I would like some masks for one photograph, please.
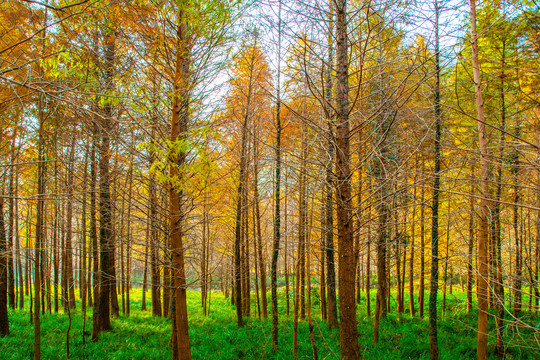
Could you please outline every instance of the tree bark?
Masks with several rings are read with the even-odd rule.
[[[437,360],[439,356],[437,330],[437,301],[439,274],[439,269],[438,264],[439,260],[438,256],[439,228],[439,203],[440,181],[441,157],[441,115],[440,92],[440,74],[439,51],[439,7],[438,0],[435,0],[435,95],[434,109],[435,115],[434,161],[432,211],[431,246],[432,253],[429,306],[429,323],[430,357],[431,360]]]
[[[242,315],[246,312],[243,308],[245,301],[242,297],[242,269],[241,257],[242,237],[242,219],[245,212],[243,205],[245,202],[245,190],[247,159],[247,136],[249,115],[252,92],[253,79],[255,62],[255,50],[257,42],[255,41],[249,64],[250,68],[248,90],[241,131],[241,151],[240,158],[239,181],[237,189],[236,210],[235,239],[235,284],[236,290],[235,294],[236,298],[235,301],[237,320],[237,325],[241,328],[244,324]],[[244,290],[249,292],[249,288]]]
[[[476,26],[476,5],[475,0],[470,0],[470,12],[472,55],[473,71],[475,87],[477,117],[479,142],[481,173],[481,210],[479,219],[478,234],[478,270],[477,281],[478,315],[477,350],[478,360],[483,360],[487,359],[487,338],[488,332],[487,293],[487,278],[488,274],[487,263],[487,258],[488,226],[490,213],[489,204],[489,198],[488,179],[489,173],[487,143],[485,127],[484,105],[483,101],[482,86],[478,56],[478,44]]]
[[[5,336],[9,334],[8,305],[8,284],[7,263],[8,259],[7,254],[7,240],[5,228],[4,213],[3,207],[4,201],[3,196],[0,196],[0,336]]]
[[[336,102],[337,107],[336,132],[336,171],[337,175],[336,184],[339,260],[339,269],[338,273],[340,294],[339,299],[340,340],[341,358],[346,360],[359,358],[358,332],[356,319],[354,251],[353,225],[350,174],[350,157],[349,102],[348,98],[349,90],[348,67],[347,10],[347,0],[336,0],[336,10],[337,87]]]
[[[327,304],[328,308],[327,313],[327,322],[329,328],[338,328],[338,322],[335,266],[334,253],[333,189],[334,142],[333,119],[334,113],[332,107],[332,86],[333,88],[332,75],[333,54],[334,22],[334,5],[333,1],[330,5],[329,18],[328,53],[328,66],[325,80],[326,84],[325,92],[327,113],[327,151],[325,193],[326,197],[325,201],[326,205],[325,214],[326,218],[325,223],[326,261],[327,270],[326,268]]]
[[[92,339],[96,341],[101,331],[112,329],[110,318],[110,309],[111,287],[114,283],[113,278],[114,274],[113,251],[114,253],[112,225],[112,211],[110,187],[110,174],[109,165],[111,153],[110,144],[110,134],[113,125],[112,120],[113,110],[111,100],[107,100],[103,108],[103,116],[101,119],[99,152],[99,200],[100,204],[99,209],[100,220],[99,237],[99,257],[100,261],[99,294],[95,294],[97,311],[93,326]],[[111,92],[113,88],[114,67],[116,46],[116,35],[112,29],[107,29],[105,33],[104,57],[105,69],[105,92]]]
[[[174,316],[173,336],[176,331],[176,337],[174,342],[173,360],[177,354],[179,360],[191,360],[191,353],[189,340],[186,289],[186,282],[184,258],[184,216],[183,203],[185,195],[179,184],[171,183],[169,187],[171,242],[174,288]],[[174,79],[174,87],[171,124],[171,142],[175,143],[186,140],[187,135],[187,125],[189,114],[189,100],[190,46],[187,36],[188,21],[184,9],[181,8],[178,13],[177,34],[176,65]],[[186,161],[186,154],[185,150],[178,153],[172,152],[170,156],[170,179],[182,179],[182,167]]]

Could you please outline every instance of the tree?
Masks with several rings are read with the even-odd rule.
[[[430,285],[429,314],[429,320],[430,328],[429,332],[430,344],[430,359],[437,360],[439,356],[437,333],[437,299],[439,275],[438,259],[439,241],[439,203],[440,181],[441,159],[441,115],[440,72],[440,62],[439,58],[440,54],[439,45],[439,2],[435,0],[435,87],[434,102],[435,124],[434,153],[434,166],[432,210],[432,235],[431,233],[432,247],[431,278]]]
[[[169,186],[169,198],[170,226],[174,288],[174,305],[175,317],[173,321],[173,360],[191,360],[191,354],[188,329],[188,319],[186,295],[186,280],[184,264],[184,246],[183,242],[184,232],[184,213],[183,209],[184,191],[175,181],[182,178],[182,167],[186,160],[186,151],[181,149],[171,151],[169,162],[171,182]],[[187,36],[188,26],[185,9],[181,7],[178,11],[176,61],[175,68],[170,140],[175,144],[181,145],[186,136],[189,111],[190,44]]]
[[[271,291],[272,313],[272,342],[273,350],[277,352],[278,342],[278,310],[277,287],[277,268],[281,236],[281,210],[280,206],[281,198],[281,138],[282,134],[281,111],[281,99],[280,94],[281,86],[280,82],[281,68],[280,64],[282,27],[281,26],[281,0],[279,2],[278,25],[278,65],[277,80],[276,111],[276,148],[275,171],[275,205],[273,241],[271,268]],[[287,288],[287,310],[289,309],[288,302],[288,285]],[[287,271],[286,254],[285,256],[285,270]],[[286,273],[286,280],[288,280],[288,274]]]
[[[475,0],[470,0],[470,7],[471,38],[472,50],[472,58],[475,89],[478,131],[480,152],[481,192],[481,210],[479,218],[478,235],[478,270],[477,281],[478,315],[477,350],[477,356],[479,360],[487,359],[487,337],[488,333],[487,294],[487,284],[488,270],[487,265],[488,223],[490,214],[489,203],[488,175],[489,173],[487,143],[485,127],[484,105],[483,101],[482,84],[480,74],[480,67],[478,57],[478,42],[476,28],[476,5]]]
[[[9,329],[7,289],[8,282],[7,275],[7,241],[5,228],[4,213],[3,208],[4,200],[3,195],[0,198],[0,268],[0,335],[5,336],[9,334]]]
[[[340,311],[340,343],[342,359],[358,359],[360,355],[358,343],[358,332],[356,323],[355,280],[353,229],[350,174],[350,156],[349,143],[350,139],[349,126],[349,81],[347,51],[348,53],[347,26],[347,0],[337,0],[336,5],[336,59],[337,85],[336,101],[337,105],[336,128],[336,186],[339,256],[339,269],[338,274],[340,295],[339,299]]]

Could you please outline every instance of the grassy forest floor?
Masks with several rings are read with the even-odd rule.
[[[279,301],[280,316],[279,351],[273,354],[271,342],[271,320],[261,320],[251,316],[244,328],[236,328],[234,306],[218,292],[212,292],[211,299],[210,315],[205,318],[202,314],[199,291],[188,291],[189,326],[193,359],[292,359],[293,322],[292,303],[290,316],[286,316],[284,293]],[[86,342],[82,338],[83,321],[79,302],[76,310],[71,312],[72,322],[70,337],[71,359],[142,359],[168,359],[172,356],[169,344],[171,327],[169,319],[153,317],[150,311],[141,311],[141,289],[133,289],[130,317],[123,315],[113,321],[114,330],[102,333],[97,343],[90,341],[89,335],[91,328],[91,308],[88,309],[86,324]],[[396,315],[396,303],[392,303],[392,312],[381,321],[379,345],[373,345],[373,329],[372,318],[366,317],[364,300],[358,307],[358,320],[360,348],[365,359],[429,359],[428,321],[417,316],[413,318],[408,314]],[[465,294],[455,290],[447,299],[447,309],[444,317],[439,313],[439,346],[441,359],[476,359],[476,313],[467,314]],[[31,359],[33,351],[33,327],[31,323],[28,308],[21,310],[10,310],[10,335],[0,339],[0,359]],[[66,331],[70,322],[66,313],[42,315],[42,359],[66,359]],[[505,332],[505,339],[509,344],[507,359],[540,359],[540,350],[536,330],[521,328],[516,333],[509,323]],[[320,359],[336,359],[339,354],[339,330],[328,330],[326,325],[320,321],[318,295],[313,289],[314,336]],[[307,320],[299,324],[299,359],[313,359]],[[524,312],[527,323],[540,323],[540,319],[535,314]],[[496,358],[493,352],[495,340],[493,336],[489,338],[490,358]],[[490,318],[490,335],[494,335],[494,321]],[[254,295],[252,301],[252,314],[256,312]],[[375,289],[371,293],[373,308],[375,303]],[[442,306],[442,295],[439,295],[439,310]],[[150,309],[149,294],[147,307]]]

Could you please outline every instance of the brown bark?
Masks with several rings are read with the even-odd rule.
[[[414,266],[415,244],[416,211],[417,179],[417,171],[415,171],[414,182],[413,196],[412,213],[411,238],[410,263],[409,261],[409,299],[410,315],[414,316],[416,311],[414,301]],[[416,164],[415,169],[418,169],[418,156],[416,156]]]
[[[99,260],[100,258],[99,294],[95,294],[95,299],[97,311],[95,314],[92,335],[92,339],[96,341],[100,332],[104,330],[108,330],[112,329],[110,318],[110,309],[111,287],[114,283],[113,279],[114,269],[113,254],[114,250],[113,241],[111,193],[110,192],[110,174],[109,165],[111,153],[110,148],[110,133],[112,129],[112,120],[113,111],[110,99],[105,102],[103,109],[103,116],[101,119],[99,153],[99,200],[100,204],[99,209],[100,220],[99,239]],[[113,90],[113,84],[114,68],[116,45],[116,35],[112,29],[107,29],[105,33],[104,55],[105,71],[105,92],[109,92]]]
[[[475,214],[474,207],[474,198],[472,195],[474,192],[474,185],[471,185],[470,207],[469,212],[469,236],[467,258],[467,312],[470,313],[473,307],[472,300],[473,275],[474,236],[474,218]],[[472,173],[472,178],[474,178],[474,167]]]
[[[332,109],[332,89],[333,85],[332,76],[333,53],[334,23],[334,8],[333,1],[330,5],[329,18],[328,51],[328,66],[325,80],[326,84],[325,92],[327,119],[327,131],[326,135],[328,158],[326,164],[325,201],[326,205],[325,212],[325,226],[326,258],[326,270],[327,304],[328,308],[327,313],[327,323],[329,328],[338,328],[338,323],[335,267],[334,254],[334,242],[333,199],[333,177],[334,151],[333,128],[333,120],[334,112]]]
[[[14,213],[14,163],[15,159],[14,144],[15,134],[13,134],[10,159],[11,163],[9,168],[8,191],[8,218],[6,251],[7,259],[6,263],[8,280],[8,301],[10,309],[15,309],[16,305],[15,292],[15,274],[14,265],[15,265],[13,253],[14,221],[15,214]]]
[[[34,275],[34,312],[33,316],[34,324],[34,360],[38,360],[41,358],[40,315],[40,302],[42,283],[41,261],[42,255],[42,246],[45,235],[44,228],[45,204],[44,199],[46,188],[45,179],[46,173],[45,150],[45,136],[44,132],[45,112],[43,96],[40,96],[38,102],[39,129],[38,132],[38,167],[37,171],[38,185],[37,192],[38,196],[36,204],[36,225]]]
[[[419,309],[419,316],[424,317],[425,276],[425,187],[422,183],[421,192],[420,219],[421,223],[420,224],[420,272],[419,293],[418,297]],[[425,160],[422,154],[422,178],[424,179]]]
[[[82,186],[82,191],[83,195],[82,200],[81,223],[81,258],[80,281],[80,289],[81,307],[84,318],[86,321],[87,299],[87,283],[86,279],[87,273],[87,226],[87,188],[88,170],[89,150],[89,146],[87,146],[85,152],[85,157],[84,172]]]
[[[8,275],[7,260],[8,262],[7,250],[8,250],[6,233],[5,229],[4,212],[3,208],[4,200],[3,196],[0,196],[0,336],[4,336],[9,334],[8,305]]]
[[[350,174],[350,157],[349,102],[348,98],[349,90],[348,67],[347,12],[347,0],[337,0],[336,5],[336,20],[337,88],[336,103],[337,107],[336,132],[336,188],[339,258],[339,302],[340,338],[341,358],[346,360],[359,358],[360,354],[358,342],[358,331],[356,323],[355,282],[353,225]]]
[[[489,196],[488,179],[489,173],[487,143],[485,127],[484,105],[483,101],[482,86],[478,56],[478,44],[476,26],[476,5],[475,0],[470,0],[470,12],[472,55],[473,70],[475,87],[477,116],[479,143],[481,172],[481,208],[478,229],[478,270],[477,281],[478,315],[477,350],[477,356],[479,360],[483,360],[487,359],[487,336],[488,328],[487,297],[487,278],[488,274],[487,263],[488,226],[490,213],[489,204]]]
[[[153,316],[162,316],[161,298],[160,291],[160,285],[159,250],[159,234],[157,212],[158,203],[155,185],[155,181],[151,178],[149,191],[150,197],[150,248],[151,288],[151,307]]]
[[[437,360],[439,357],[437,326],[437,299],[439,284],[439,221],[439,206],[440,184],[441,156],[441,135],[442,129],[441,122],[440,83],[439,36],[439,7],[438,0],[435,0],[435,93],[434,105],[435,121],[434,152],[433,188],[432,211],[431,245],[432,251],[429,308],[429,328],[430,350],[430,360]]]
[[[263,246],[261,224],[260,203],[258,187],[259,155],[258,144],[255,142],[254,148],[255,152],[254,157],[254,192],[255,200],[254,198],[255,213],[254,226],[256,226],[257,231],[256,235],[257,243],[257,250],[259,269],[260,275],[262,316],[267,319],[267,296],[266,273],[266,268],[263,253]],[[254,141],[257,141],[257,135]]]
[[[70,158],[67,181],[66,185],[68,193],[68,197],[66,215],[66,232],[65,247],[66,255],[65,259],[66,261],[66,270],[65,274],[67,275],[66,281],[69,306],[70,309],[74,309],[76,305],[75,300],[75,283],[73,275],[73,247],[72,243],[73,233],[73,228],[72,224],[73,218],[73,189],[74,175],[75,147],[75,136],[73,136],[70,151]]]
[[[274,204],[275,208],[274,219],[272,255],[271,268],[271,294],[272,316],[272,347],[275,353],[278,348],[278,311],[277,288],[277,268],[281,236],[281,211],[280,207],[281,195],[281,134],[282,128],[281,119],[280,78],[281,73],[280,60],[278,58],[277,85],[276,108],[276,149],[275,172]],[[285,254],[284,258],[285,266],[286,293],[287,311],[287,316],[289,313],[289,283],[287,263],[287,239],[285,239]],[[278,57],[281,56],[281,0],[279,1],[278,24]]]
[[[305,291],[306,285],[306,250],[307,228],[307,211],[306,188],[306,173],[307,151],[307,130],[305,121],[302,120],[302,133],[301,156],[301,160],[299,178],[299,200],[298,204],[299,218],[298,230],[299,252],[299,270],[296,275],[300,277],[300,291],[300,319],[304,320],[306,316],[306,295]]]
[[[174,316],[173,336],[176,331],[173,353],[173,359],[191,360],[191,353],[189,341],[187,304],[186,295],[186,282],[184,258],[184,214],[183,203],[185,195],[179,184],[171,183],[169,188],[171,240],[172,260],[174,284]],[[176,65],[174,79],[174,87],[171,124],[171,142],[175,143],[184,140],[187,135],[187,125],[189,113],[189,96],[190,48],[186,34],[188,25],[184,9],[180,9],[178,14],[177,33]],[[174,151],[170,156],[170,179],[182,179],[182,167],[186,160],[186,151],[180,151],[176,156]]]
[[[242,271],[241,252],[243,232],[242,224],[243,212],[243,205],[245,202],[245,194],[247,163],[247,130],[252,92],[255,61],[255,57],[256,41],[255,41],[249,64],[250,73],[246,103],[241,131],[241,151],[240,158],[239,181],[237,190],[236,209],[235,240],[234,253],[235,251],[235,297],[235,302],[238,327],[244,326],[242,315],[247,311],[242,308],[245,302],[245,296],[243,299],[242,284]],[[244,294],[247,290],[249,294],[249,289],[245,289]]]
[[[150,245],[149,246],[150,238],[150,222],[147,218],[146,226],[145,247],[144,256],[143,273],[142,296],[142,302],[141,311],[147,311],[146,302],[146,295],[148,284],[148,256]]]

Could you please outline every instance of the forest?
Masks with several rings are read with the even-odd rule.
[[[0,0],[0,358],[5,359],[475,359],[539,359],[540,351],[540,2],[529,0]]]

